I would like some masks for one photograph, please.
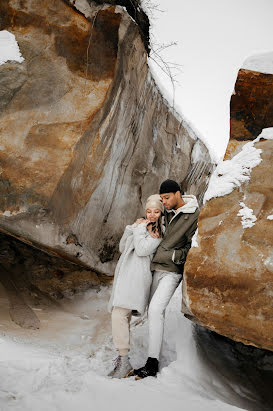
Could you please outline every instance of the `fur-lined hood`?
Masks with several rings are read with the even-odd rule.
[[[196,197],[193,195],[182,195],[183,202],[187,203],[178,210],[184,213],[194,213],[198,207],[198,203]]]
[[[193,195],[182,195],[182,198],[183,200],[186,204],[178,209],[176,210],[165,210],[169,213],[173,212],[176,215],[181,212],[184,213],[194,213],[199,206],[196,197]]]

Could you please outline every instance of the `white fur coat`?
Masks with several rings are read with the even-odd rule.
[[[116,267],[112,293],[108,307],[110,313],[114,306],[131,309],[143,315],[148,302],[152,277],[150,266],[152,257],[160,243],[162,238],[156,239],[152,237],[147,230],[145,224],[131,225],[126,226],[124,233],[120,241],[119,247],[121,254]]]

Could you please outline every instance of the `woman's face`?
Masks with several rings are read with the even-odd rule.
[[[153,207],[149,207],[146,211],[146,218],[151,222],[156,222],[158,220],[161,215],[161,211],[157,208]]]

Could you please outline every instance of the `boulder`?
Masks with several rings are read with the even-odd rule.
[[[118,243],[125,225],[143,214],[143,206],[148,196],[157,191],[161,181],[168,177],[183,181],[187,190],[202,199],[212,165],[208,150],[188,124],[168,104],[154,82],[147,63],[147,35],[143,37],[144,29],[121,6],[101,2],[49,0],[26,1],[6,0],[0,4],[1,28],[14,34],[24,59],[24,63],[10,62],[0,66],[0,163],[1,167],[0,186],[0,231],[38,249],[100,273],[113,274],[118,255]],[[190,178],[194,172],[195,182]]]
[[[245,61],[242,68],[239,70],[234,90],[230,102],[230,139],[225,156],[226,160],[233,153],[238,152],[245,141],[253,140],[261,133],[263,128],[273,127],[273,52],[252,56]]]
[[[273,309],[272,305],[273,285],[273,205],[272,177],[273,167],[273,129],[269,129],[254,142],[255,133],[249,137],[249,142],[244,141],[239,143],[240,137],[245,140],[246,134],[237,134],[239,128],[235,128],[235,134],[227,150],[229,159],[218,165],[211,180],[209,190],[211,198],[205,204],[200,214],[198,225],[198,235],[186,261],[183,285],[183,313],[198,324],[234,340],[273,351]],[[231,99],[231,115],[236,116],[236,107],[255,105],[255,92],[252,88],[253,72],[244,71],[245,85],[249,84],[251,89]],[[259,131],[270,124],[267,120],[272,114],[265,116],[263,111],[257,109],[255,120]],[[240,112],[241,124],[247,124],[249,114]],[[257,106],[262,94],[262,83],[257,85]],[[265,100],[266,91],[263,97],[265,106],[272,107],[270,94]],[[242,71],[240,70],[235,88],[236,91],[242,78]]]

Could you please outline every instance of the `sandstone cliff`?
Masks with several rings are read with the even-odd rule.
[[[210,190],[212,198],[206,203],[201,212],[198,225],[197,245],[190,250],[185,268],[183,291],[183,311],[194,321],[218,333],[246,344],[273,350],[272,296],[273,292],[273,193],[272,189],[273,129],[264,130],[260,139],[254,140],[262,129],[272,125],[272,97],[273,73],[260,73],[249,70],[240,70],[235,87],[235,93],[231,99],[231,139],[225,156],[228,160],[219,165],[211,180]]]
[[[125,225],[143,213],[142,208],[148,195],[157,191],[161,181],[168,177],[183,181],[186,189],[201,198],[203,194],[211,167],[210,157],[207,149],[184,120],[179,118],[163,98],[150,73],[147,63],[147,35],[143,37],[143,28],[120,6],[100,2],[49,0],[26,1],[6,0],[0,4],[1,28],[14,33],[24,59],[23,63],[11,62],[0,66],[1,93],[0,146],[1,177],[0,182],[0,231],[32,246],[80,265],[94,269],[98,272],[112,274],[118,256],[117,245]]]

